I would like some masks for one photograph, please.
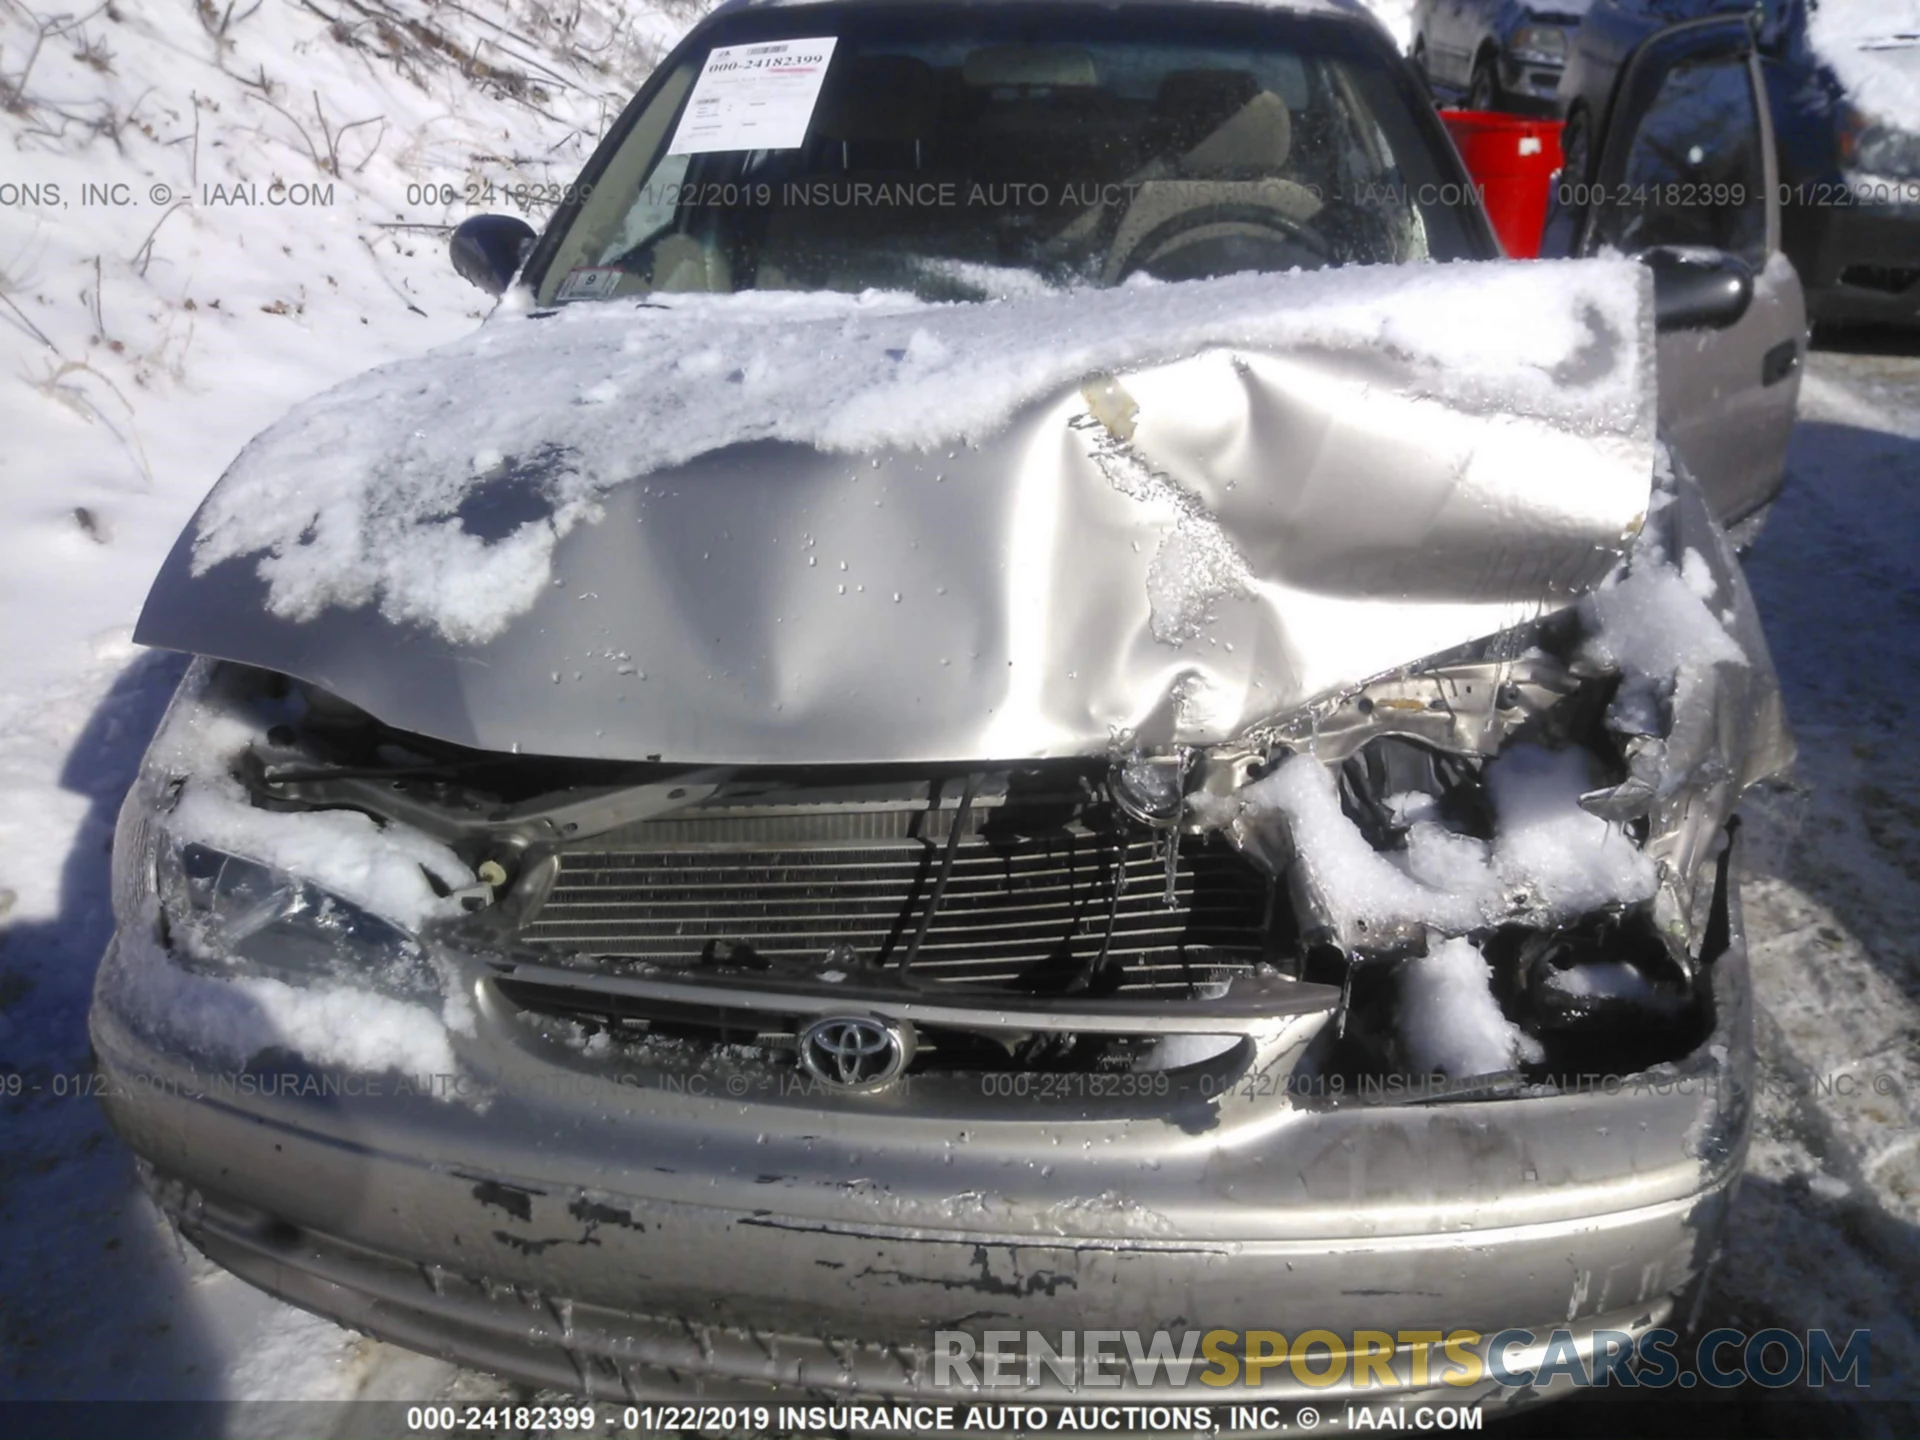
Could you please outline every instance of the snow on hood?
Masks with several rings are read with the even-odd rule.
[[[1811,48],[1832,70],[1852,103],[1869,116],[1908,132],[1920,133],[1920,0],[1823,0],[1809,14],[1807,28]]]
[[[929,305],[906,297],[763,294],[580,305],[552,314],[505,313],[465,341],[361,377],[304,405],[247,447],[204,505],[155,586],[138,639],[290,670],[403,726],[465,743],[554,754],[805,761],[1039,756],[1103,750],[1115,733],[1207,744],[1293,704],[1562,606],[1609,571],[1648,505],[1653,443],[1650,297],[1644,269],[1625,260],[1365,268]]]

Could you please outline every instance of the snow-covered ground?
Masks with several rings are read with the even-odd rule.
[[[489,303],[450,269],[445,226],[481,209],[544,215],[543,187],[568,183],[614,114],[703,5],[700,0],[567,0],[114,0],[102,5],[0,0],[0,1072],[39,1093],[1,1093],[0,1397],[324,1397],[357,1395],[397,1363],[393,1354],[255,1294],[179,1249],[134,1193],[130,1166],[80,1089],[90,979],[109,928],[103,861],[116,804],[180,666],[131,647],[131,626],[157,565],[207,490],[244,442],[298,400],[362,370],[471,332]]]
[[[441,225],[476,208],[512,209],[508,186],[566,181],[639,75],[693,11],[599,1],[549,9],[532,0],[272,0],[225,9],[204,0],[125,0],[69,13],[0,0],[0,1103],[0,1398],[420,1398],[499,1394],[498,1382],[367,1340],[269,1300],[180,1248],[134,1187],[131,1163],[85,1094],[85,1010],[94,967],[108,932],[106,849],[115,808],[180,667],[134,650],[127,637],[150,577],[197,502],[244,441],[307,393],[471,330],[485,303],[448,268]],[[1706,1315],[1729,1324],[1873,1329],[1875,1393],[1912,1399],[1920,1378],[1920,757],[1912,748],[1911,689],[1920,655],[1920,359],[1823,353],[1813,356],[1787,492],[1750,568],[1803,748],[1799,776],[1753,805],[1744,859],[1767,1077],[1754,1153]],[[1889,1432],[1874,1413],[1835,1412],[1831,1433]],[[5,1075],[40,1090],[8,1095]]]

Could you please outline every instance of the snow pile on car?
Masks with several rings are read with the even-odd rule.
[[[1417,1074],[1442,1073],[1455,1079],[1505,1073],[1519,1061],[1539,1058],[1540,1045],[1505,1017],[1489,988],[1490,967],[1470,940],[1458,937],[1435,946],[1427,955],[1408,961],[1400,976],[1399,1021],[1410,1064]]]
[[[1920,4],[1915,0],[1824,0],[1807,15],[1808,38],[1818,57],[1830,67],[1852,104],[1871,118],[1909,132],[1920,133]]]
[[[1444,932],[1461,932],[1518,918],[1551,925],[1607,903],[1642,901],[1654,893],[1655,875],[1651,861],[1615,826],[1579,808],[1578,798],[1596,785],[1585,751],[1515,744],[1486,766],[1486,782],[1494,804],[1498,832],[1492,843],[1452,832],[1433,820],[1417,820],[1410,827],[1404,853],[1377,852],[1343,812],[1332,773],[1311,753],[1298,754],[1241,793],[1242,803],[1256,814],[1267,810],[1284,815],[1301,862],[1343,935],[1362,943],[1367,934],[1415,924]]]
[[[1704,945],[1725,825],[1744,788],[1792,758],[1769,656],[1732,553],[1695,489],[1680,482],[1662,449],[1647,521],[1614,571],[1559,621],[1548,650],[1532,632],[1490,646],[1520,668],[1558,652],[1591,693],[1587,705],[1565,697],[1498,745],[1461,752],[1440,792],[1404,788],[1419,770],[1356,766],[1365,749],[1340,725],[1324,749],[1319,728],[1290,727],[1289,752],[1262,778],[1205,806],[1205,820],[1287,882],[1319,938],[1353,963],[1369,956],[1395,965],[1394,1032],[1401,1060],[1418,1072],[1442,1071],[1455,1080],[1503,1072],[1543,1058],[1542,1046],[1503,1014],[1494,983],[1497,937],[1614,928],[1635,920],[1656,943],[1643,954],[1652,972],[1614,956],[1596,966],[1575,941],[1562,949],[1565,965],[1523,966],[1519,982],[1543,986],[1580,1005],[1622,1001],[1650,1014],[1676,1014]],[[1389,682],[1356,706],[1388,738],[1406,704]],[[1312,706],[1314,716],[1355,709],[1351,696]]]
[[[312,1064],[373,1073],[391,1070],[411,1075],[457,1075],[450,1030],[472,1030],[471,1008],[451,1003],[440,1010],[381,994],[361,985],[296,986],[268,976],[211,976],[182,969],[149,934],[124,931],[102,965],[122,989],[124,1013],[184,1044],[189,1053],[243,1066],[263,1051],[291,1050]]]
[[[356,379],[302,407],[247,447],[203,507],[196,526],[194,573],[254,555],[274,614],[307,621],[331,606],[377,606],[391,621],[427,626],[460,644],[496,637],[551,584],[554,547],[614,487],[731,446],[774,439],[852,455],[961,446],[996,432],[1023,406],[1087,379],[1217,351],[1391,354],[1419,392],[1470,414],[1527,416],[1631,456],[1651,449],[1651,380],[1645,270],[1625,261],[1365,268],[1014,297],[986,304],[934,305],[896,294],[680,296],[499,316],[478,335]],[[464,523],[462,509],[509,490],[539,502],[504,535],[486,539]]]
[[[258,807],[235,772],[250,749],[263,743],[269,717],[233,695],[210,661],[194,664],[151,749],[129,805],[161,812],[143,832],[115,839],[120,852],[199,846],[269,868],[281,878],[364,910],[411,933],[428,922],[461,914],[456,892],[474,883],[475,875],[452,851],[415,829],[344,808],[291,813]],[[227,942],[274,918],[275,898],[224,927],[178,924],[169,942],[194,954],[194,966],[177,964],[156,941],[157,913],[151,896],[140,904],[148,923],[125,925],[109,962],[125,977],[131,1015],[185,1042],[193,1053],[243,1064],[264,1049],[289,1048],[315,1063],[359,1070],[449,1074],[456,1070],[450,1032],[471,1033],[474,1021],[470,999],[456,987],[447,987],[438,1004],[423,1003],[417,983],[400,994],[401,969],[433,976],[432,966],[410,941],[389,976],[371,971],[298,985],[230,963],[223,953]],[[147,866],[145,855],[120,853],[116,866]]]

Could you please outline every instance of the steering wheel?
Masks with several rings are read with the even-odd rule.
[[[1335,261],[1327,241],[1315,230],[1265,205],[1224,202],[1183,210],[1152,229],[1134,244],[1115,274],[1116,283],[1143,271],[1163,280],[1204,278],[1251,269],[1280,269],[1303,263],[1298,257],[1271,265],[1246,264],[1233,257],[1234,241],[1249,242],[1255,248],[1284,248],[1305,253],[1314,267]],[[1213,250],[1230,262],[1196,269],[1194,251]],[[1195,234],[1209,229],[1223,232],[1215,234]]]

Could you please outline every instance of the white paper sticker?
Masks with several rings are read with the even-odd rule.
[[[581,267],[569,271],[555,294],[556,301],[604,298],[613,294],[626,272],[616,267]]]
[[[802,145],[836,44],[836,36],[724,47],[711,51],[693,89],[667,154],[698,154],[726,151],[795,149]]]

